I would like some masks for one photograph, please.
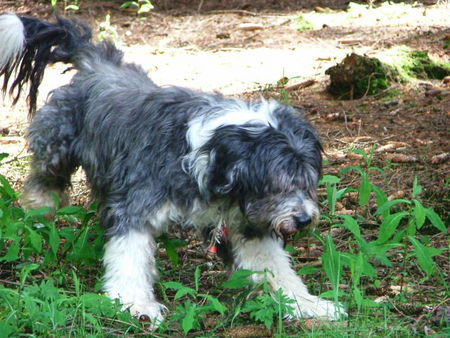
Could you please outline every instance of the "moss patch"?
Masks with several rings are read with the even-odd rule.
[[[330,75],[330,83],[328,87],[328,91],[335,96],[341,99],[355,99],[360,98],[366,95],[373,95],[378,93],[383,90],[387,89],[389,85],[389,81],[392,76],[389,67],[385,66],[381,61],[375,58],[371,58],[353,53],[348,56],[340,63],[326,70],[325,74]]]
[[[450,75],[450,63],[442,63],[432,60],[429,56],[427,52],[419,51],[411,51],[408,56],[405,63],[402,67],[409,76],[418,78],[423,79],[443,79],[445,76]]]
[[[326,70],[325,74],[330,75],[330,83],[328,87],[328,91],[339,99],[357,99],[367,95],[374,95],[388,88],[391,81],[404,82],[408,82],[414,79],[433,79],[440,80],[450,75],[450,62],[442,62],[434,60],[429,56],[427,52],[414,50],[404,46],[400,46],[383,52],[379,54],[379,58],[371,58],[353,53],[344,58],[342,62]]]
[[[378,56],[383,63],[387,64],[397,72],[397,79],[400,81],[409,81],[413,79],[442,79],[446,76],[450,75],[450,62],[439,62],[430,57],[427,52],[421,51],[413,50],[405,46],[400,46],[383,52]]]

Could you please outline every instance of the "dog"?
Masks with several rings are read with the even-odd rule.
[[[233,268],[267,272],[250,276],[254,282],[267,281],[273,290],[281,289],[285,295],[294,300],[293,311],[297,318],[320,317],[334,321],[346,315],[342,306],[310,294],[301,279],[291,267],[290,258],[283,248],[282,236],[292,234],[316,221],[318,217],[317,184],[321,174],[322,146],[314,127],[304,119],[301,111],[275,101],[248,102],[214,93],[206,93],[176,86],[160,87],[151,80],[139,65],[123,62],[123,53],[110,42],[93,43],[90,27],[79,21],[58,17],[55,23],[8,13],[0,16],[0,75],[4,76],[3,86],[17,101],[25,84],[29,85],[28,99],[31,121],[27,134],[29,148],[32,154],[31,170],[25,182],[21,202],[26,208],[55,207],[52,195],[56,194],[64,205],[69,199],[67,193],[71,175],[80,166],[84,169],[94,197],[99,201],[99,218],[107,233],[104,257],[104,289],[111,299],[116,299],[135,316],[147,316],[156,323],[162,321],[165,308],[155,297],[153,283],[158,278],[154,255],[157,248],[155,238],[175,224],[185,229],[193,226],[201,232],[211,228],[220,231],[225,224]],[[36,111],[36,97],[46,66],[58,62],[69,63],[76,71],[70,83],[54,90],[43,107]]]

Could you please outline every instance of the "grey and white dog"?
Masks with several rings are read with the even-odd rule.
[[[63,202],[69,201],[66,193],[72,173],[80,166],[84,169],[95,197],[100,203],[99,215],[108,235],[103,261],[105,266],[104,289],[112,299],[117,299],[136,316],[145,315],[156,321],[161,321],[164,308],[155,298],[153,284],[157,276],[154,254],[156,249],[155,238],[175,223],[200,229],[219,228],[226,224],[228,228],[228,243],[234,268],[269,272],[252,276],[255,283],[265,277],[274,290],[282,289],[284,293],[295,301],[294,311],[297,318],[320,317],[335,320],[346,314],[341,306],[310,294],[301,279],[291,267],[289,255],[284,251],[280,235],[293,233],[313,222],[318,216],[316,188],[321,172],[321,143],[313,127],[294,108],[272,101],[253,103],[178,87],[158,87],[140,67],[123,61],[122,52],[109,42],[92,44],[90,28],[78,21],[58,18],[56,23],[6,13],[0,17],[0,75],[4,76],[3,90],[9,88],[16,101],[25,83],[30,89],[28,97],[32,119],[28,132],[29,147],[33,155],[31,172],[26,180],[22,200],[25,207],[54,206],[52,194],[57,194]],[[56,62],[70,63],[77,71],[70,83],[53,91],[47,103],[35,113],[37,91],[46,66]]]

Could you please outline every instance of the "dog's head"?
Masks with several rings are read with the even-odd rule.
[[[321,172],[321,143],[313,127],[307,122],[294,116],[288,107],[285,111],[281,110],[273,114],[276,121],[275,126],[258,123],[222,126],[216,129],[213,135],[203,148],[208,154],[209,159],[204,183],[205,187],[212,199],[225,199],[238,204],[245,222],[245,227],[259,233],[274,230],[284,235],[291,234],[306,227],[318,217],[316,188]]]

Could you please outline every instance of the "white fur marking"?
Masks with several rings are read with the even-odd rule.
[[[247,104],[246,102],[236,100],[224,107],[223,107],[220,112],[211,117],[211,115],[200,115],[189,122],[189,127],[187,133],[187,139],[192,149],[193,150],[197,150],[207,142],[212,135],[215,129],[221,126],[236,125],[241,125],[252,122],[260,124],[269,125],[276,127],[277,123],[276,119],[272,116],[272,112],[278,104],[276,101],[263,101],[258,105]]]
[[[337,320],[342,316],[346,315],[341,305],[336,305],[332,302],[320,298],[310,294],[301,279],[290,266],[290,258],[287,253],[283,250],[278,240],[268,237],[261,239],[244,240],[240,235],[233,235],[232,238],[236,263],[236,267],[242,269],[248,269],[254,271],[262,271],[266,269],[271,272],[264,275],[256,274],[252,276],[254,282],[258,282],[265,277],[274,290],[282,289],[287,296],[296,301],[294,308],[295,317],[299,318],[322,317],[331,320]]]
[[[206,172],[210,154],[202,154],[198,151],[211,137],[216,129],[222,126],[241,125],[249,123],[253,123],[256,125],[270,125],[276,128],[278,124],[276,119],[272,114],[273,110],[279,105],[274,99],[269,101],[263,100],[258,104],[249,104],[243,101],[235,100],[227,103],[227,106],[221,107],[220,111],[212,115],[208,114],[203,114],[193,119],[189,122],[188,129],[186,134],[187,140],[192,150],[185,158],[183,162],[183,169],[195,177],[201,190],[205,187]]]
[[[104,289],[110,298],[115,299],[119,299],[124,309],[129,309],[134,316],[146,315],[156,322],[163,321],[162,312],[166,308],[156,301],[153,292],[153,283],[157,275],[154,256],[155,243],[149,233],[135,230],[129,230],[129,232],[121,236],[114,236],[109,240],[105,246],[105,252],[103,260],[106,267]]]
[[[15,61],[18,55],[22,53],[25,43],[24,27],[20,19],[17,15],[13,14],[5,14],[0,16],[0,44],[1,48],[0,59],[0,69],[4,69],[8,65]]]

